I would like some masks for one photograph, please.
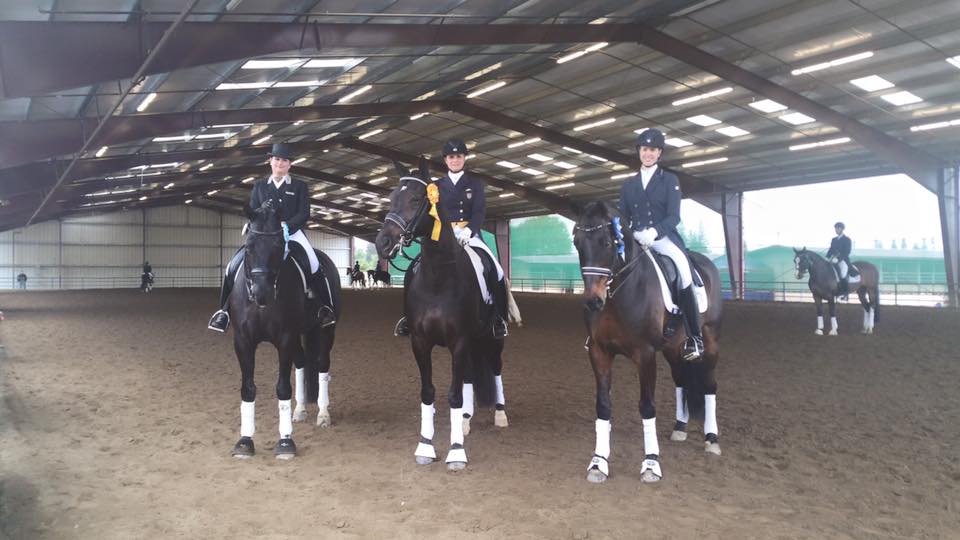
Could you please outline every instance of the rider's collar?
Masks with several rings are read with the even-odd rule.
[[[456,173],[452,172],[448,172],[448,176],[455,186],[464,174],[464,172],[466,171],[462,170]]]
[[[285,175],[285,176],[278,178],[272,175],[269,180],[273,183],[275,187],[279,188],[281,184],[291,184],[291,179],[289,175]]]

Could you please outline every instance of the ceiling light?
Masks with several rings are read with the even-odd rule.
[[[369,180],[369,183],[374,184],[378,184],[387,180],[388,180],[388,176],[383,176]]]
[[[558,64],[562,64],[580,57],[588,53],[584,50],[580,50],[563,56],[557,59],[556,62]]]
[[[363,134],[358,137],[358,139],[362,140],[378,134],[383,132],[384,130],[382,128],[378,128]]]
[[[271,69],[288,68],[304,61],[302,58],[294,58],[292,59],[255,60],[250,60],[243,65],[240,69]]]
[[[162,188],[165,189],[165,190],[174,187],[175,183],[173,182],[171,182],[169,183]]]
[[[200,171],[204,171],[209,169],[213,167],[214,165],[215,164],[211,163],[199,168]]]
[[[960,68],[960,55],[950,58],[946,59],[947,62],[954,66],[958,68]]]
[[[486,74],[502,67],[502,63],[499,62],[480,70],[465,76],[463,80],[471,80]]]
[[[869,58],[875,54],[871,51],[867,51],[853,55],[840,58],[827,62],[820,63],[802,68],[793,70],[791,74],[795,76],[803,74],[817,71]]]
[[[192,199],[188,199],[183,202],[186,204],[190,204],[192,203]]]
[[[348,101],[372,89],[372,85],[366,85],[361,87],[346,95],[339,99],[336,103],[343,103]]]
[[[556,161],[551,164],[553,165],[562,168],[566,170],[571,170],[577,168],[577,165],[562,161]]]
[[[567,188],[575,186],[575,182],[566,182],[568,183],[555,184],[549,185],[544,188],[547,190],[553,190]]]
[[[794,151],[803,150],[826,146],[848,143],[851,139],[848,137],[839,138],[831,139],[812,143],[808,143],[790,146],[788,150]]]
[[[762,100],[753,102],[748,105],[752,107],[766,113],[779,112],[777,111],[785,110],[787,107],[777,102],[767,99]]]
[[[850,80],[849,82],[854,85],[859,87],[867,92],[871,92],[894,87],[895,85],[887,80],[876,75],[871,75],[866,77]]]
[[[885,95],[880,97],[885,100],[896,106],[899,106],[916,103],[924,101],[923,99],[907,91],[902,91]]]
[[[190,140],[194,137],[188,134],[187,135],[175,136],[154,137],[151,142],[171,142],[180,141],[185,142]]]
[[[784,121],[794,125],[799,125],[816,121],[815,119],[804,114],[797,112],[781,115],[779,118]]]
[[[675,138],[669,138],[665,139],[665,144],[676,147],[680,148],[692,145],[692,143],[683,139],[673,137]]]
[[[254,124],[246,123],[241,123],[239,124],[223,124],[208,126],[206,127],[215,128],[223,128],[240,127],[245,128],[250,126]]]
[[[532,154],[529,154],[528,157],[535,160],[542,162],[547,162],[553,160],[553,158],[542,154],[536,153]]]
[[[500,81],[485,87],[479,89],[467,94],[466,98],[472,98],[500,88],[506,85],[508,83],[505,81]]]
[[[157,93],[154,92],[147,95],[136,108],[137,112],[142,112],[147,109],[147,107],[157,98]]]
[[[538,142],[542,139],[538,138],[531,138],[525,140],[512,143],[508,145],[508,148],[514,148],[528,144]]]
[[[588,157],[597,161],[602,162],[608,162],[609,160],[605,158],[591,154],[585,154],[587,158]]]
[[[419,119],[425,116],[430,114],[429,112],[425,112],[423,113],[416,114],[414,115],[409,117],[411,121]]]
[[[678,106],[699,101],[707,98],[725,94],[733,91],[733,87],[725,87],[713,91],[681,99],[672,102],[672,106]]]
[[[520,165],[512,162],[506,161],[501,161],[497,162],[497,166],[498,165],[505,168],[514,169],[520,167]]]
[[[295,165],[304,162],[308,158],[302,157],[295,160],[291,163],[291,165]]]
[[[610,44],[606,42],[601,42],[592,45],[586,48],[584,52],[594,52],[606,47]]]
[[[641,134],[648,129],[651,129],[649,128],[646,127],[642,128],[633,130],[634,133],[639,135],[640,134]]]
[[[516,194],[507,192],[508,193],[503,193],[499,194],[499,198],[506,198],[516,196],[514,195]]]
[[[173,168],[177,167],[182,163],[178,162],[167,162],[169,163],[165,163],[150,165],[149,168]]]
[[[938,129],[949,127],[960,126],[960,119],[957,119],[949,121],[944,121],[933,123],[913,126],[909,129],[914,132],[918,131],[922,131]]]
[[[611,117],[604,119],[600,120],[574,127],[573,130],[576,131],[581,131],[608,124],[615,122],[616,118]]]
[[[326,83],[326,80],[308,80],[306,81],[286,81],[278,82],[273,85],[274,88],[282,88],[305,87],[311,87],[320,86]]]
[[[689,122],[705,127],[715,125],[721,123],[721,121],[715,118],[705,115],[699,115],[695,116],[686,118]]]
[[[355,127],[359,127],[375,121],[379,118],[377,117],[372,117],[360,121],[355,124]]]
[[[521,171],[529,175],[534,176],[538,176],[546,173],[543,173],[545,172],[535,169],[529,168],[525,168]]]
[[[625,179],[630,177],[635,176],[635,173],[629,172],[631,173],[624,173],[612,175],[610,178],[613,180]]]
[[[333,132],[325,135],[319,138],[318,141],[325,141],[335,137],[341,133],[337,132]]]
[[[206,193],[206,195],[210,196],[215,194],[219,192],[219,190],[215,189],[216,190],[212,190]]]
[[[307,62],[303,67],[306,68],[320,68],[343,67],[352,64],[362,62],[363,58],[332,58],[328,59],[313,59]]]
[[[98,157],[102,157],[105,154],[109,147],[107,146],[103,146],[95,153],[95,157],[100,158]]]
[[[220,138],[227,139],[237,134],[236,132],[224,132],[220,133],[209,133],[199,134],[194,137],[194,139],[215,139]]]
[[[715,131],[730,137],[737,137],[750,134],[750,132],[734,126],[727,126],[715,129]]]
[[[722,157],[718,158],[710,159],[706,160],[685,163],[681,166],[684,168],[695,167],[708,164],[725,162],[729,159],[726,157]]]
[[[146,196],[142,196],[138,199],[141,201],[147,200],[149,198]]]
[[[254,176],[250,176],[246,178],[245,178],[240,182],[243,183],[245,183],[243,184],[249,183],[255,180],[255,178]]]
[[[436,90],[432,90],[417,97],[412,100],[415,101],[421,101],[429,98],[435,95],[436,95]]]
[[[214,89],[219,90],[231,90],[254,89],[262,89],[269,88],[274,83],[270,82],[256,82],[252,83],[221,83]]]
[[[564,146],[563,149],[574,154],[583,154],[583,152],[579,150],[572,148]]]
[[[270,139],[273,135],[267,135],[265,136],[257,139],[250,144],[255,145],[257,145],[261,143],[265,142]]]

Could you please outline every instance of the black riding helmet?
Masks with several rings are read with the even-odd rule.
[[[845,229],[845,226],[843,222],[838,222],[833,226],[836,228],[840,228],[841,230]]]
[[[461,154],[465,155],[468,153],[467,148],[465,144],[462,140],[458,139],[451,139],[446,142],[443,146],[442,151],[442,156],[445,157],[449,155],[456,154]]]
[[[637,143],[638,148],[642,146],[656,148],[663,150],[665,143],[665,138],[663,133],[656,129],[651,128],[645,130],[638,136]]]

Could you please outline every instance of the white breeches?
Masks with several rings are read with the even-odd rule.
[[[297,242],[306,252],[309,261],[311,273],[315,273],[319,268],[319,261],[313,248],[302,230],[298,230],[293,234],[289,238],[291,242]]]
[[[661,254],[668,256],[674,263],[678,271],[681,290],[689,287],[692,283],[692,274],[686,254],[667,237],[664,237],[652,243],[651,248]]]
[[[840,273],[840,278],[843,279],[847,276],[848,270],[848,266],[846,262],[841,260],[842,261],[839,261],[837,265]]]

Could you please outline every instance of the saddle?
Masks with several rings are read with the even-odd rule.
[[[678,302],[680,292],[679,275],[677,268],[672,259],[651,249],[644,251],[656,264],[658,278],[660,282],[665,308],[671,313],[675,315],[680,313]],[[688,257],[690,263],[694,289],[700,313],[705,313],[708,307],[708,298],[699,269],[692,259]]]
[[[848,268],[847,279],[850,284],[859,282],[860,271],[853,263],[849,263]],[[835,274],[836,279],[839,281],[841,278],[841,274],[839,266],[839,263],[831,263],[831,266]]]

